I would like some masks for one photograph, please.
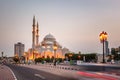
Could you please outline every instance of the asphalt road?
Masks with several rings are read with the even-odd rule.
[[[77,79],[65,77],[60,76],[52,74],[39,70],[37,70],[25,67],[15,65],[9,64],[6,65],[11,68],[15,75],[17,79],[18,80],[77,80]]]

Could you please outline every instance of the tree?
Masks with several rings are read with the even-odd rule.
[[[44,58],[42,58],[38,57],[40,58],[35,58],[35,62],[38,63],[44,61]]]
[[[62,58],[58,58],[57,60],[58,62],[62,62]]]
[[[85,62],[97,62],[97,57],[96,53],[91,53],[87,54],[82,54],[82,60],[83,58],[84,60],[83,56],[84,58],[85,56]]]
[[[67,60],[73,60],[74,53],[67,53],[66,52],[65,57],[69,59]]]
[[[106,56],[108,57],[107,62],[111,62],[112,58],[112,56],[110,55]]]
[[[112,59],[116,60],[120,60],[118,52],[119,52],[119,48],[111,48],[111,54],[115,57]]]
[[[51,60],[49,56],[48,55],[46,59],[45,57],[45,61],[47,62],[51,62]]]
[[[20,61],[19,57],[15,57],[17,56],[13,57],[13,59],[15,62],[16,63],[20,62]]]
[[[115,48],[111,48],[111,53],[112,55],[116,55],[117,53],[115,50]]]

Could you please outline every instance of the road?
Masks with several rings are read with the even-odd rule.
[[[11,68],[15,75],[17,79],[18,80],[77,80],[77,79],[65,77],[52,74],[39,70],[37,70],[25,67],[15,65],[7,64],[7,66]]]
[[[115,76],[102,73],[96,72],[83,71],[67,70],[55,68],[52,68],[40,65],[19,65],[7,64],[7,66],[11,68],[15,75],[17,79],[18,80],[120,80],[120,78],[116,77]]]

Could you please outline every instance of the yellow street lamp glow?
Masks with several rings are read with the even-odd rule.
[[[101,42],[102,42],[106,41],[108,36],[106,32],[102,31],[104,32],[100,33],[99,37]]]
[[[56,50],[57,50],[57,46],[53,46],[53,49]]]
[[[72,54],[69,54],[70,57],[72,57]]]
[[[53,49],[56,51],[58,48],[56,42],[54,42]]]
[[[54,54],[54,66],[56,66],[56,51],[58,48],[57,43],[56,45],[56,40],[53,44]]]
[[[108,36],[106,32],[102,31],[102,33],[100,33],[99,38],[100,38],[100,42],[103,43],[103,63],[105,63],[104,52],[104,43],[107,39]]]

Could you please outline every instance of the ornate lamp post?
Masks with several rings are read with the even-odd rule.
[[[105,63],[104,52],[104,43],[107,39],[107,35],[108,36],[106,32],[102,31],[102,34],[101,32],[99,36],[100,38],[100,42],[103,43],[103,63]]]
[[[81,56],[79,55],[78,55],[78,59],[79,61]]]
[[[72,54],[69,54],[70,59],[71,61],[72,55]]]
[[[45,50],[46,46],[45,48],[45,43],[42,43],[42,46],[44,53],[43,57],[45,58]]]
[[[33,62],[35,58],[35,51],[33,49]]]
[[[28,62],[28,52],[26,52],[24,53],[25,61],[27,64]]]
[[[56,51],[58,48],[57,43],[56,45],[56,40],[53,45],[54,53],[54,66],[56,66]]]
[[[33,62],[35,60],[37,51],[34,49],[33,52]]]

